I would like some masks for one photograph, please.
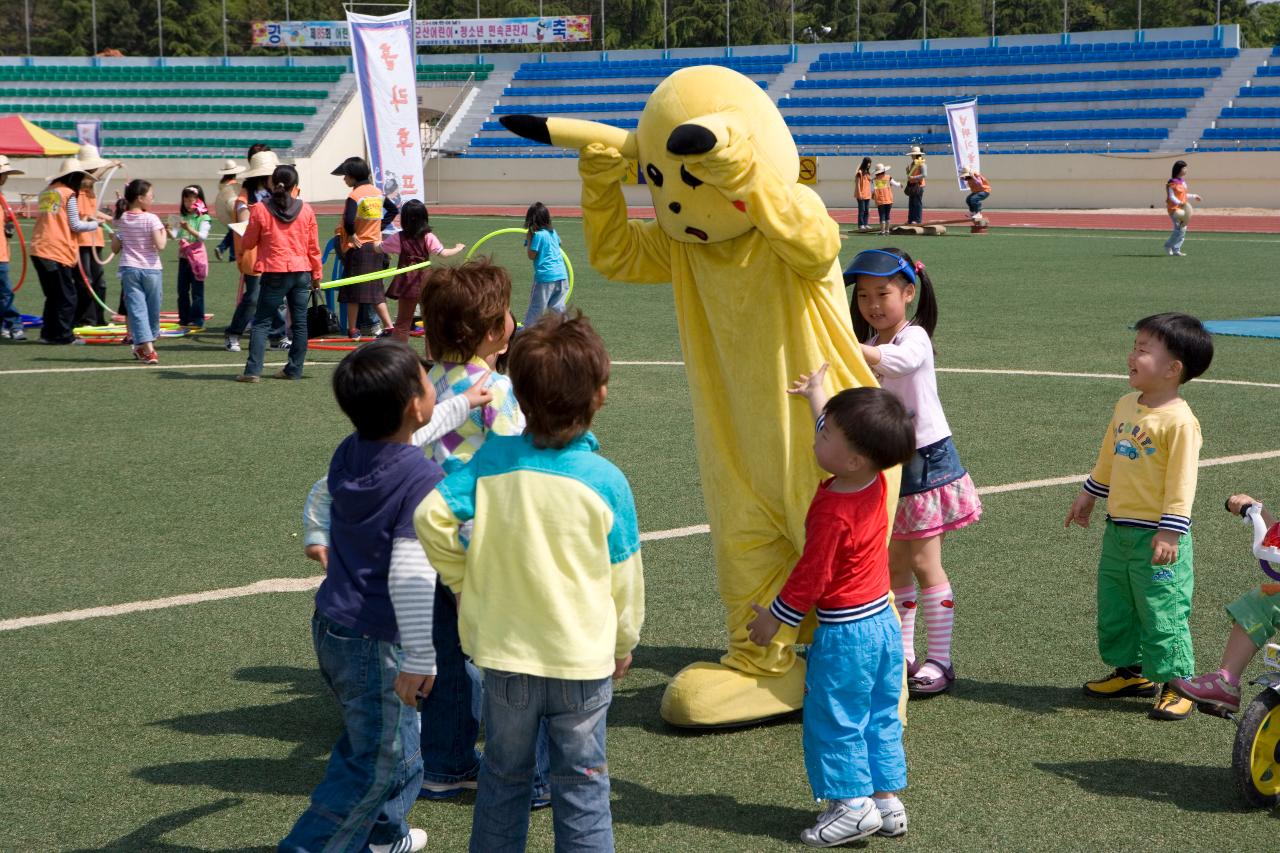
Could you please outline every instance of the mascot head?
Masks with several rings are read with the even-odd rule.
[[[513,133],[542,143],[579,149],[596,142],[617,149],[624,157],[637,163],[649,187],[659,225],[673,239],[694,244],[713,243],[733,239],[753,229],[745,213],[714,187],[706,185],[691,173],[686,165],[728,144],[734,136],[742,136],[754,149],[754,163],[768,163],[787,184],[798,181],[799,157],[791,134],[771,98],[754,82],[732,69],[711,65],[682,68],[664,79],[649,97],[634,133],[596,122],[522,115],[502,116],[501,123]]]

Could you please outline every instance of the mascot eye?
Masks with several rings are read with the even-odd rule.
[[[660,188],[662,187],[664,178],[662,173],[657,167],[652,164],[648,164],[645,168],[646,175],[651,183],[655,186]]]
[[[704,182],[700,180],[687,171],[685,167],[681,164],[680,173],[682,181],[689,186],[695,188]]]

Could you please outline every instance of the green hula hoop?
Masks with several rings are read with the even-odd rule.
[[[326,290],[380,279],[389,278],[403,273],[417,270],[430,266],[432,262],[428,260],[402,268],[377,271],[327,282],[321,285],[321,290]]]
[[[476,241],[470,248],[464,257],[464,261],[470,259],[479,247],[493,237],[506,234],[526,234],[526,228],[504,228],[493,231]],[[575,277],[573,265],[568,255],[561,246],[561,256],[565,263],[568,274],[568,288],[565,298],[565,304],[567,305],[573,293]]]

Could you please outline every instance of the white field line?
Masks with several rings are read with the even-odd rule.
[[[1113,374],[1078,372],[1043,371],[1003,369],[955,368],[937,367],[935,372],[984,375],[1008,375],[1017,376],[1104,379],[1118,379],[1127,380],[1128,376],[1124,374]],[[1240,380],[1201,378],[1194,380],[1198,384],[1215,384],[1269,388],[1280,388],[1280,383],[1266,383]]]
[[[33,616],[0,620],[0,631],[4,631],[168,608],[192,604],[271,593],[308,591],[320,586],[323,576],[305,578],[283,578],[263,580],[244,586],[135,602]],[[981,495],[990,495],[1084,482],[1085,473],[1062,477],[1018,482],[980,488],[976,491]],[[655,541],[682,538],[709,533],[709,525],[701,524],[644,533],[640,537],[641,541]],[[1201,460],[1198,466],[1203,468],[1276,458],[1280,458],[1280,449]]]
[[[1012,224],[1004,227],[995,226],[995,230],[987,232],[986,236],[991,236],[1050,239],[1062,239],[1063,235],[1059,233],[1033,233],[1042,229],[1050,229],[1054,226]],[[1152,236],[1102,235],[1091,235],[1086,239],[1138,240],[1153,242],[1164,229],[1151,228]],[[1211,237],[1208,242],[1221,243],[1280,243],[1279,239],[1249,238],[1227,238]],[[1194,232],[1198,239],[1209,235],[1226,233],[1237,234],[1258,232]],[[1087,230],[1073,226],[1062,230]],[[1153,257],[1161,257],[1161,254],[1153,252]],[[1017,231],[1010,231],[1011,227]]]
[[[39,368],[0,370],[0,376],[11,375],[23,375],[129,371],[144,373],[154,372],[155,368],[140,364],[126,364],[91,367],[59,368]],[[162,366],[173,370],[196,369],[219,369],[224,368],[230,370],[243,367],[243,362],[235,363],[213,363],[177,364]],[[617,366],[683,366],[683,361],[615,361],[611,363]],[[307,360],[304,366],[336,366],[337,361],[313,361]],[[263,367],[285,366],[286,362],[268,362]]]

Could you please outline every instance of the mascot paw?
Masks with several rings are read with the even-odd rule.
[[[704,662],[695,663],[678,672],[664,692],[660,713],[663,719],[672,726],[697,728],[730,727],[750,725],[795,712],[803,706],[805,671],[804,660],[797,659],[794,666],[788,672],[775,676],[754,676],[716,663]]]
[[[625,157],[617,149],[601,143],[591,143],[580,150],[578,167],[581,178],[586,182],[594,184],[611,184],[621,182],[630,167]]]

